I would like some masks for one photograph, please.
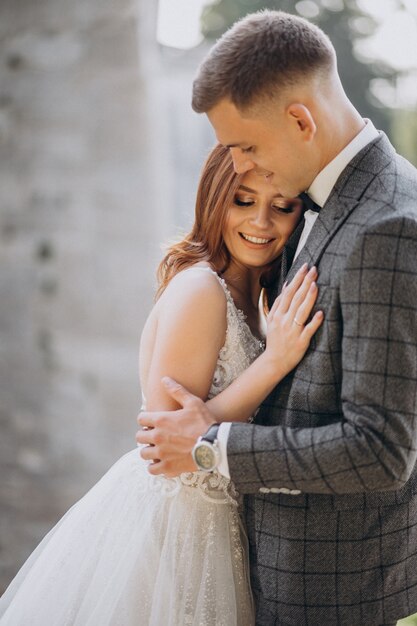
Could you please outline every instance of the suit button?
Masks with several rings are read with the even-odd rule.
[[[273,493],[280,493],[281,491],[281,489],[275,487],[271,487],[273,488],[270,488],[270,492]]]
[[[287,488],[284,487],[280,489],[280,492],[284,494],[290,494],[291,492],[292,491],[288,488]]]
[[[270,489],[265,487],[261,487],[259,490],[260,493],[269,493],[270,491]]]
[[[290,493],[292,495],[298,495],[302,493],[300,490],[291,490]]]

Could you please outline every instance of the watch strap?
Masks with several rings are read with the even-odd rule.
[[[213,423],[209,428],[206,432],[206,433],[201,436],[201,441],[206,441],[213,444],[216,441],[219,428],[220,428],[220,423]]]

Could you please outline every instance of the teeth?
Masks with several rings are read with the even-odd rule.
[[[241,233],[242,237],[246,240],[253,243],[258,244],[263,244],[267,243],[272,240],[271,239],[267,239],[259,238],[247,235],[243,233]]]

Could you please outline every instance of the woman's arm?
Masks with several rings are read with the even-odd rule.
[[[161,381],[164,376],[170,376],[189,389],[196,396],[205,399],[211,386],[219,352],[224,343],[227,323],[226,312],[227,303],[223,289],[216,278],[211,272],[196,268],[179,274],[173,278],[156,305],[157,328],[144,394],[146,398],[147,411],[176,410],[179,406],[166,391]]]
[[[317,287],[315,281],[318,273],[314,267],[308,273],[305,265],[298,272],[289,286],[285,288],[275,302],[268,316],[267,325],[267,341],[266,350],[239,376],[222,392],[206,403],[209,410],[217,416],[219,422],[230,421],[247,421],[265,398],[273,389],[300,361],[308,348],[311,338],[323,321],[323,312],[317,312],[309,323],[307,322],[317,297]]]

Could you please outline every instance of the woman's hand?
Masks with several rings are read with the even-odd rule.
[[[289,285],[284,284],[283,290],[274,303],[267,318],[266,356],[277,364],[279,370],[284,370],[288,373],[298,364],[306,352],[312,337],[323,321],[323,311],[317,311],[309,322],[309,318],[317,298],[318,290],[316,282],[317,270],[314,266],[308,272],[308,267],[305,263],[297,273]]]

